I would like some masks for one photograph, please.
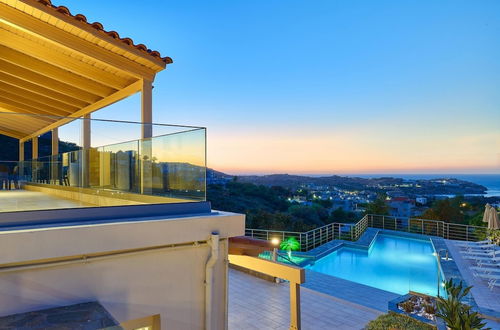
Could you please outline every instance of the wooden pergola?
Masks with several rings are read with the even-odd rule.
[[[103,25],[97,22],[89,23],[82,14],[72,15],[67,7],[51,5],[50,0],[0,0],[0,112],[29,114],[41,116],[2,116],[0,123],[0,133],[20,140],[20,161],[24,156],[24,143],[29,140],[33,140],[33,159],[38,157],[37,138],[41,135],[52,130],[53,144],[52,154],[57,154],[57,128],[75,118],[90,118],[91,113],[138,92],[142,93],[141,104],[142,138],[151,137],[152,107],[152,86],[156,73],[166,68],[172,61],[169,57],[161,57],[159,52],[150,50],[142,44],[137,45],[129,38],[121,38],[117,32],[104,30]],[[89,121],[82,120],[83,148],[90,148],[90,130]]]

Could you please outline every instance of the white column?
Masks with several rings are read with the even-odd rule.
[[[152,130],[152,82],[147,80],[143,80],[141,95],[141,137],[140,150],[141,174],[140,172],[141,180],[141,194],[152,194],[152,185],[153,181],[152,174],[152,165],[151,161],[152,157],[152,143],[151,138],[153,133]]]
[[[32,138],[32,162],[31,160],[32,168],[32,177],[31,181],[36,183],[39,178],[38,179],[39,170],[40,170],[37,162],[38,154],[38,136]]]
[[[19,160],[20,162],[24,161],[24,154],[25,150],[24,141],[23,143],[20,139],[19,142]]]
[[[89,152],[91,145],[91,114],[87,114],[83,116],[81,127],[82,150],[81,151],[80,168],[81,178],[80,187],[89,187],[89,176],[90,170],[89,172],[90,162]]]
[[[152,82],[147,80],[143,80],[141,95],[141,138],[151,138],[152,136],[152,87]]]
[[[59,176],[59,161],[60,161],[57,155],[58,155],[59,151],[58,144],[59,141],[58,136],[58,128],[54,128],[51,132],[51,155],[52,155],[50,164],[51,172],[51,176],[50,180],[51,180],[50,184],[61,184]]]

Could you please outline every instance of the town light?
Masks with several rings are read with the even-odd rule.
[[[271,239],[271,244],[275,246],[278,246],[280,244],[280,240],[278,238],[274,237]]]

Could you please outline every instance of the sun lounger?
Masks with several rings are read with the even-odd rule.
[[[455,245],[460,247],[465,246],[463,247],[479,246],[487,244],[491,244],[491,241],[489,240],[482,240],[484,241],[472,242],[467,242],[455,243]]]
[[[494,256],[483,256],[485,257],[480,256],[470,255],[465,255],[467,256],[463,256],[463,259],[469,260],[473,260],[477,262],[480,262],[485,263],[483,262],[492,263],[499,263],[500,261],[500,256],[492,257]]]
[[[470,251],[472,252],[464,251],[460,251],[460,252],[462,255],[471,256],[488,257],[489,256],[493,257],[497,256],[494,254],[500,255],[500,253],[499,251],[491,250],[487,250],[483,251]]]
[[[500,275],[490,274],[484,274],[481,273],[477,274],[479,277],[490,280],[496,280],[496,281],[500,280]]]
[[[480,272],[488,274],[495,273],[499,273],[500,276],[500,267],[489,267],[473,266],[474,267],[469,267],[470,270],[478,272],[479,274]]]

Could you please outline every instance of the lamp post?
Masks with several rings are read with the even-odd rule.
[[[277,247],[279,246],[280,242],[281,241],[277,238],[275,237],[271,239],[271,244],[273,245],[272,260],[273,261],[277,261]]]

